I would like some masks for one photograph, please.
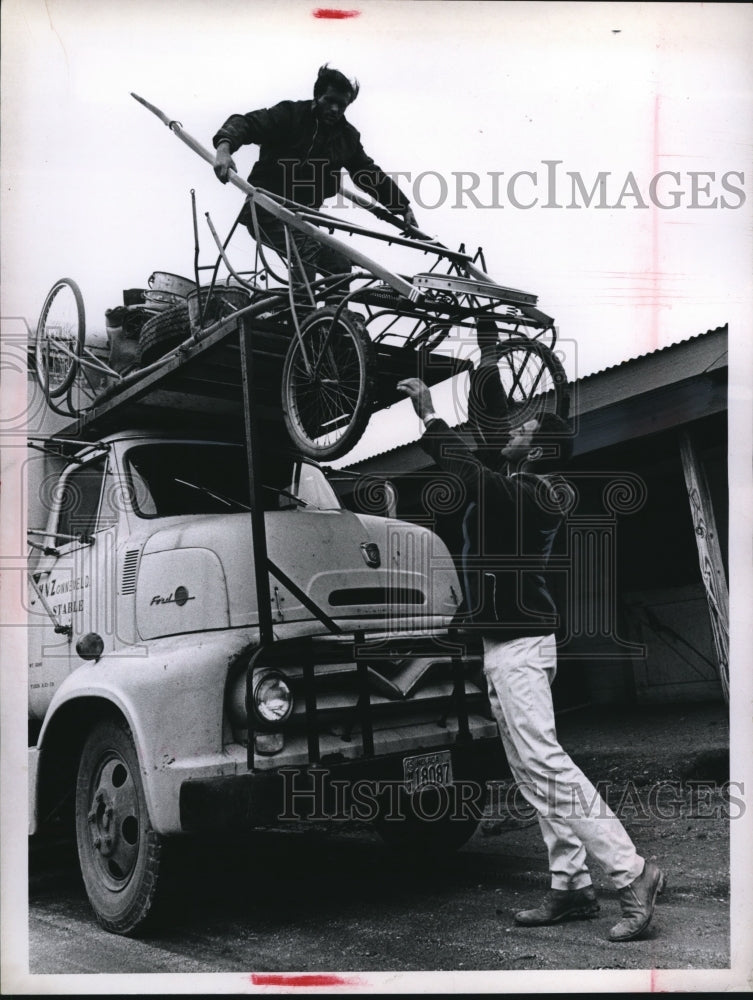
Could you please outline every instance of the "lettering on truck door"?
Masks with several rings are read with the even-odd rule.
[[[31,574],[29,630],[29,677],[30,715],[41,718],[56,689],[72,669],[82,663],[75,650],[77,640],[91,630],[98,632],[105,641],[105,649],[112,647],[115,630],[115,595],[114,590],[116,521],[106,493],[108,455],[100,453],[91,460],[67,470],[49,493],[53,501],[44,542],[55,553],[43,555]]]

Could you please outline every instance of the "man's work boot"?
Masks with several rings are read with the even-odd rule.
[[[646,862],[642,874],[631,883],[618,891],[622,915],[622,919],[609,931],[609,940],[617,942],[633,940],[643,933],[651,921],[657,896],[664,886],[664,876],[658,867],[651,862]]]
[[[544,926],[570,920],[594,918],[601,911],[594,887],[590,885],[580,889],[565,890],[551,889],[543,904],[537,908],[518,912],[514,918],[517,924],[525,926]]]

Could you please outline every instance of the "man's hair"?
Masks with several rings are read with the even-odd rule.
[[[317,78],[315,82],[313,94],[316,101],[330,87],[344,93],[350,94],[350,104],[356,99],[360,88],[357,80],[350,81],[343,73],[325,64],[319,68]]]
[[[554,413],[548,411],[536,418],[540,424],[532,436],[531,444],[532,448],[540,447],[544,449],[545,454],[533,462],[536,472],[554,471],[568,464],[572,456],[574,443],[573,430],[571,423],[566,419]],[[550,450],[556,450],[556,455],[549,454]]]

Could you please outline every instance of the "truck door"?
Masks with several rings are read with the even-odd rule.
[[[102,635],[106,649],[111,646],[114,633],[115,596],[113,591],[116,521],[106,495],[108,455],[102,452],[63,472],[55,490],[47,530],[46,544],[52,551],[42,557],[31,575],[30,588],[29,656],[30,714],[38,718],[42,716],[56,689],[69,672],[82,662],[75,651],[76,641],[87,632],[95,631]]]

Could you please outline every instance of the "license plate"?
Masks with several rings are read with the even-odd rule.
[[[433,753],[404,758],[404,780],[408,793],[412,794],[426,785],[438,785],[447,786],[453,782],[451,751],[438,751]]]

